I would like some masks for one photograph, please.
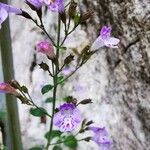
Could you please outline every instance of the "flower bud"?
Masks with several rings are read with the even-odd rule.
[[[50,59],[54,59],[56,57],[54,53],[54,49],[52,44],[50,42],[44,41],[40,41],[42,42],[38,42],[36,46],[37,51],[47,55]]]
[[[85,105],[93,102],[92,101],[91,99],[85,99],[83,100],[77,104],[79,105],[80,104]]]
[[[49,71],[49,67],[46,63],[42,62],[43,63],[39,64],[40,68],[41,68],[45,71]]]
[[[9,83],[13,88],[18,89],[19,89],[20,85],[16,80],[11,80]]]
[[[65,58],[64,63],[64,64],[68,65],[69,64],[74,60],[74,56],[70,54],[70,55]]]
[[[9,84],[7,83],[0,83],[0,93],[13,94],[11,95],[19,96],[20,95],[16,90],[16,89]]]
[[[93,11],[89,11],[81,15],[81,23],[85,22],[87,20],[92,17],[94,12]]]
[[[61,20],[65,25],[66,23],[66,15],[65,11],[61,13],[59,13],[59,15]]]
[[[76,12],[77,3],[76,3],[73,1],[72,1],[69,8],[68,13],[70,18],[73,18],[75,16]]]
[[[22,103],[23,104],[31,105],[30,100],[29,100],[21,95],[18,95],[17,98],[20,99],[20,100]]]

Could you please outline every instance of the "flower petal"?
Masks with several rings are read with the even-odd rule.
[[[106,38],[110,37],[111,33],[111,29],[112,31],[111,27],[103,26],[100,32],[100,35],[102,39],[106,39]]]
[[[0,27],[1,29],[1,24],[5,21],[8,16],[8,15],[7,11],[3,8],[0,8]]]
[[[0,10],[1,8],[6,9],[4,10],[8,12],[6,13],[10,13],[21,14],[22,12],[23,11],[19,8],[13,7],[13,6],[1,3],[0,4]]]
[[[105,47],[106,46],[112,48],[118,48],[117,44],[121,41],[117,38],[111,37],[110,37],[104,40]]]
[[[91,47],[91,50],[96,50],[106,45],[104,43],[100,36],[94,41],[94,42]]]
[[[40,9],[42,6],[43,0],[25,0],[26,3],[28,4],[28,3],[34,6],[35,8]]]

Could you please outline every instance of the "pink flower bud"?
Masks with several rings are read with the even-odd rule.
[[[0,83],[0,93],[12,94],[16,96],[17,96],[21,95],[16,91],[17,90],[10,85],[11,84],[6,83]]]
[[[54,51],[53,45],[49,42],[45,41],[41,41],[37,43],[36,46],[37,51],[42,53],[46,55],[51,59],[54,59],[56,57]]]

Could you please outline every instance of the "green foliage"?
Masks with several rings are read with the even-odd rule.
[[[28,150],[44,150],[40,147],[33,147]]]
[[[45,102],[46,103],[52,103],[53,101],[53,97],[50,97],[46,99]]]
[[[60,137],[62,133],[63,132],[61,132],[58,130],[53,130],[51,133],[51,136],[50,133],[51,132],[48,132],[45,134],[45,138],[48,139],[49,139],[50,136],[51,138],[52,139],[56,137]]]
[[[56,146],[53,147],[53,150],[62,150],[62,148],[61,147],[56,145]]]
[[[44,94],[48,92],[53,89],[53,85],[47,84],[49,85],[45,85],[42,89],[41,91],[42,93],[43,94]]]
[[[6,112],[0,111],[0,118],[4,118],[6,116]]]
[[[69,135],[69,136],[65,138],[64,142],[64,146],[65,145],[70,148],[74,149],[77,148],[78,143],[77,142],[76,138],[72,135]]]
[[[60,83],[62,86],[64,84],[64,80],[63,82],[64,78],[63,76],[59,76],[58,78],[57,76],[57,83]]]
[[[34,115],[32,116],[40,117],[45,115],[46,111],[44,108],[40,107],[38,108],[40,109],[36,108],[31,108],[30,110],[30,114]]]

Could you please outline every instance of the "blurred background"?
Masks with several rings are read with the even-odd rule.
[[[99,34],[100,28],[104,25],[108,25],[112,27],[112,35],[120,39],[121,41],[118,49],[102,48],[97,54],[92,56],[91,60],[86,64],[73,76],[67,81],[65,85],[59,88],[58,95],[58,99],[70,95],[80,100],[86,98],[90,98],[93,100],[93,104],[79,107],[83,115],[89,120],[92,118],[96,125],[102,127],[106,127],[113,141],[113,150],[150,150],[150,1],[148,0],[78,0],[79,7],[78,8],[81,12],[85,12],[89,10],[93,10],[94,14],[92,18],[78,27],[76,31],[66,40],[65,44],[70,51],[75,48],[80,51],[87,45],[91,45]],[[12,43],[12,47],[14,70],[15,79],[28,87],[35,103],[39,106],[45,107],[48,110],[52,109],[50,104],[45,104],[44,99],[40,91],[41,87],[50,82],[49,75],[39,68],[38,64],[43,60],[48,63],[47,58],[35,52],[35,45],[38,41],[46,38],[40,30],[29,20],[27,20],[19,16],[11,15],[10,18],[10,30]],[[18,107],[21,130],[23,149],[28,150],[30,147],[38,145],[43,145],[45,142],[43,137],[48,127],[44,122],[38,117],[33,117],[29,112],[30,107],[23,105],[18,101]],[[44,18],[44,23],[51,36],[55,37],[57,27],[56,26],[56,14],[49,11],[45,11]],[[36,14],[21,0],[12,0],[8,3],[24,9],[34,16]],[[78,147],[78,150],[98,150],[99,148],[93,143],[81,142]],[[4,95],[0,95],[0,107],[2,118],[0,122],[1,130],[3,130],[3,111],[5,111],[4,99]],[[0,67],[0,81],[3,82],[3,77],[2,64]]]

